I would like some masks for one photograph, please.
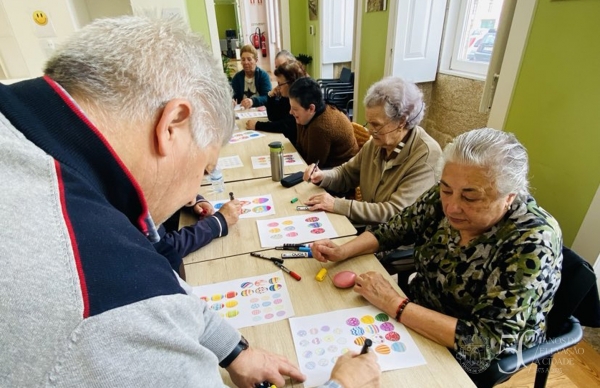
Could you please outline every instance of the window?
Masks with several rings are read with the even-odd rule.
[[[500,16],[504,0],[449,0],[448,17],[442,51],[442,59],[440,67],[440,72],[484,80],[485,78],[493,49]]]

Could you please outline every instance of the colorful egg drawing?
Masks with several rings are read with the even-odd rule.
[[[311,343],[308,340],[304,339],[300,341],[299,344],[301,346],[305,347],[309,345]]]
[[[386,332],[385,338],[389,341],[395,342],[400,340],[400,334],[394,331],[392,331],[387,333]]]
[[[313,354],[312,352],[308,350],[309,351],[305,351],[303,354],[303,357],[306,358],[311,358]]]
[[[237,316],[238,314],[239,316],[239,311],[235,310],[229,310],[231,311],[227,311],[226,315],[228,318],[232,318]]]
[[[280,278],[278,277],[274,277],[270,279],[267,281],[271,284],[278,284],[280,280]],[[280,295],[275,296],[274,294],[274,297],[278,297]]]
[[[261,300],[266,301],[270,299],[269,295],[263,295],[261,298]]]
[[[318,348],[315,350],[315,354],[319,356],[324,355],[325,353],[325,349],[323,348]]]
[[[265,286],[267,284],[267,280],[263,279],[259,279],[254,282],[255,286],[259,287],[260,286]]]
[[[256,303],[254,303],[249,306],[253,309],[257,309],[260,308],[260,304]]]
[[[350,349],[348,348],[342,348],[340,352],[341,355],[342,353],[342,355],[350,351]]]
[[[215,311],[217,311],[221,310],[224,306],[224,305],[220,303],[215,303],[217,304],[213,304],[210,308]]]
[[[262,294],[266,292],[267,292],[267,288],[263,287],[259,287],[254,291],[258,294]]]
[[[259,315],[257,315],[253,317],[252,320],[256,322],[263,320],[261,319],[263,318]]]
[[[305,364],[306,369],[311,370],[313,370],[316,366],[315,362],[311,361],[310,361]]]
[[[282,317],[286,315],[286,312],[284,311],[278,311],[276,314],[277,316]]]
[[[373,317],[369,315],[366,315],[360,318],[361,322],[367,324],[371,324],[375,321]]]
[[[400,342],[394,342],[391,346],[392,350],[398,352],[404,352],[406,351],[406,347],[404,343]]]
[[[201,296],[200,299],[206,302],[208,302],[208,297],[206,296]]]
[[[327,349],[329,353],[334,353],[338,351],[338,347],[334,345],[330,345]]]
[[[319,330],[316,328],[311,328],[309,331],[310,334],[314,335],[318,334]]]
[[[253,315],[258,315],[262,312],[261,311],[257,309],[255,310],[254,310],[250,313]]]
[[[227,299],[231,299],[236,297],[238,295],[236,291],[230,291],[226,293],[226,297]]]
[[[253,283],[249,282],[246,282],[242,283],[240,287],[243,289],[248,288],[253,286]]]
[[[291,238],[299,236],[298,235],[298,233],[296,232],[290,232],[286,234],[286,236]]]
[[[389,316],[387,314],[383,313],[380,313],[375,316],[375,320],[379,321],[380,322],[387,322],[389,320]]]
[[[282,303],[283,302],[282,299],[276,299],[272,302],[277,305]]]
[[[345,344],[347,341],[348,340],[344,337],[339,337],[336,342],[341,345]]]
[[[267,301],[263,302],[262,305],[263,307],[267,307],[271,305],[271,302]]]
[[[312,229],[311,228],[310,233],[317,234],[321,234],[325,232],[326,231],[322,228],[314,228],[316,229]]]
[[[353,327],[350,331],[351,334],[355,336],[359,336],[364,334],[364,329],[362,327],[358,326],[359,327]]]
[[[286,220],[281,223],[284,225],[292,225],[293,223],[293,221],[291,220]]]
[[[366,339],[364,336],[358,336],[353,342],[357,345],[362,346],[364,343]]]
[[[223,297],[224,296],[220,294],[216,294],[211,297],[212,302],[213,301],[218,301],[222,299]]]
[[[229,300],[231,301],[227,301],[225,305],[226,305],[226,307],[230,308],[234,307],[238,305],[238,301],[236,300]]]
[[[251,209],[255,213],[263,213],[267,212],[271,210],[271,206],[265,205],[261,206],[257,206]]]
[[[281,294],[279,293],[275,293],[271,296],[275,299],[278,298],[280,298]],[[279,280],[280,279],[276,277],[272,279],[277,279],[278,282]]]
[[[310,223],[306,226],[313,228],[317,228],[322,226],[322,223],[318,222],[313,222],[315,223]]]
[[[242,290],[241,293],[242,296],[248,296],[252,295],[254,291],[251,289],[245,289],[247,290]]]
[[[312,341],[313,344],[317,345],[321,343],[321,340],[318,338],[314,338]]]
[[[218,203],[214,205],[214,209],[217,210],[218,210],[222,207],[224,203]]]
[[[274,234],[269,237],[272,239],[279,240],[283,238],[283,235],[281,234]]]
[[[384,344],[380,345],[379,344],[376,348],[375,346],[375,350],[377,353],[385,355],[390,354],[390,347]]]
[[[295,230],[295,227],[293,226],[287,226],[283,229],[286,231],[291,231]]]
[[[329,361],[327,359],[323,358],[318,361],[318,364],[323,367],[328,365],[329,363]]]
[[[390,322],[383,322],[380,326],[381,330],[386,331],[390,331],[394,330],[394,325]]]
[[[279,224],[276,222],[271,222],[266,225],[269,227],[277,227]]]
[[[363,328],[365,329],[365,333],[371,334],[375,334],[379,332],[379,327],[376,325],[367,325]]]
[[[300,337],[303,337],[307,335],[307,332],[305,330],[302,330],[298,331],[297,335]]]
[[[269,290],[271,291],[275,291],[281,289],[282,287],[282,285],[280,284],[275,284],[270,286],[269,285]]]
[[[374,344],[381,343],[381,344],[386,342],[384,336],[379,334],[376,334],[372,336],[371,339]]]
[[[278,228],[271,228],[273,229],[269,229],[269,233],[279,233],[281,230]]]
[[[268,307],[264,308],[264,312],[266,313],[269,313],[273,311],[273,308],[271,307]]]
[[[253,298],[251,298],[250,301],[251,303],[255,303],[259,301],[259,299],[255,297]]]
[[[275,316],[274,315],[270,313],[265,315],[265,319],[271,319]]]
[[[330,327],[326,325],[325,325],[321,327],[321,331],[325,332],[329,332],[330,331]]]
[[[269,201],[269,199],[268,198],[260,197],[261,198],[256,198],[251,201],[256,204],[261,204]]]
[[[358,318],[353,317],[346,319],[346,324],[350,326],[357,326],[360,324],[360,320],[359,322]]]
[[[254,137],[261,136],[257,133],[253,133],[248,136],[250,137]]]
[[[282,304],[278,305],[275,305],[274,308],[276,311],[282,310],[286,307]]]
[[[309,223],[311,222],[315,222],[320,220],[318,219],[320,218],[312,216],[314,217],[309,217],[304,220]]]
[[[335,338],[332,334],[329,334],[327,335],[322,339],[326,342],[332,342],[336,339]]]

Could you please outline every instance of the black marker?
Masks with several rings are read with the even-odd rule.
[[[364,343],[360,353],[361,355],[364,354],[368,353],[368,349],[371,345],[372,347],[372,340],[370,339],[366,339]]]
[[[233,192],[229,192],[229,194],[230,200],[234,200],[234,196]]]

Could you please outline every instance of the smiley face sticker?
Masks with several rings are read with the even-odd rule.
[[[45,26],[48,22],[48,18],[47,14],[43,11],[39,10],[35,10],[32,15],[33,21],[37,24],[41,26]]]

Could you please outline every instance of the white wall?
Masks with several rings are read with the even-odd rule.
[[[187,11],[186,0],[131,0],[131,8],[134,15],[154,17],[163,17],[176,14],[180,16],[189,27],[189,19]]]
[[[85,2],[91,21],[98,18],[113,17],[124,15],[133,15],[132,8],[129,0],[80,0]]]

